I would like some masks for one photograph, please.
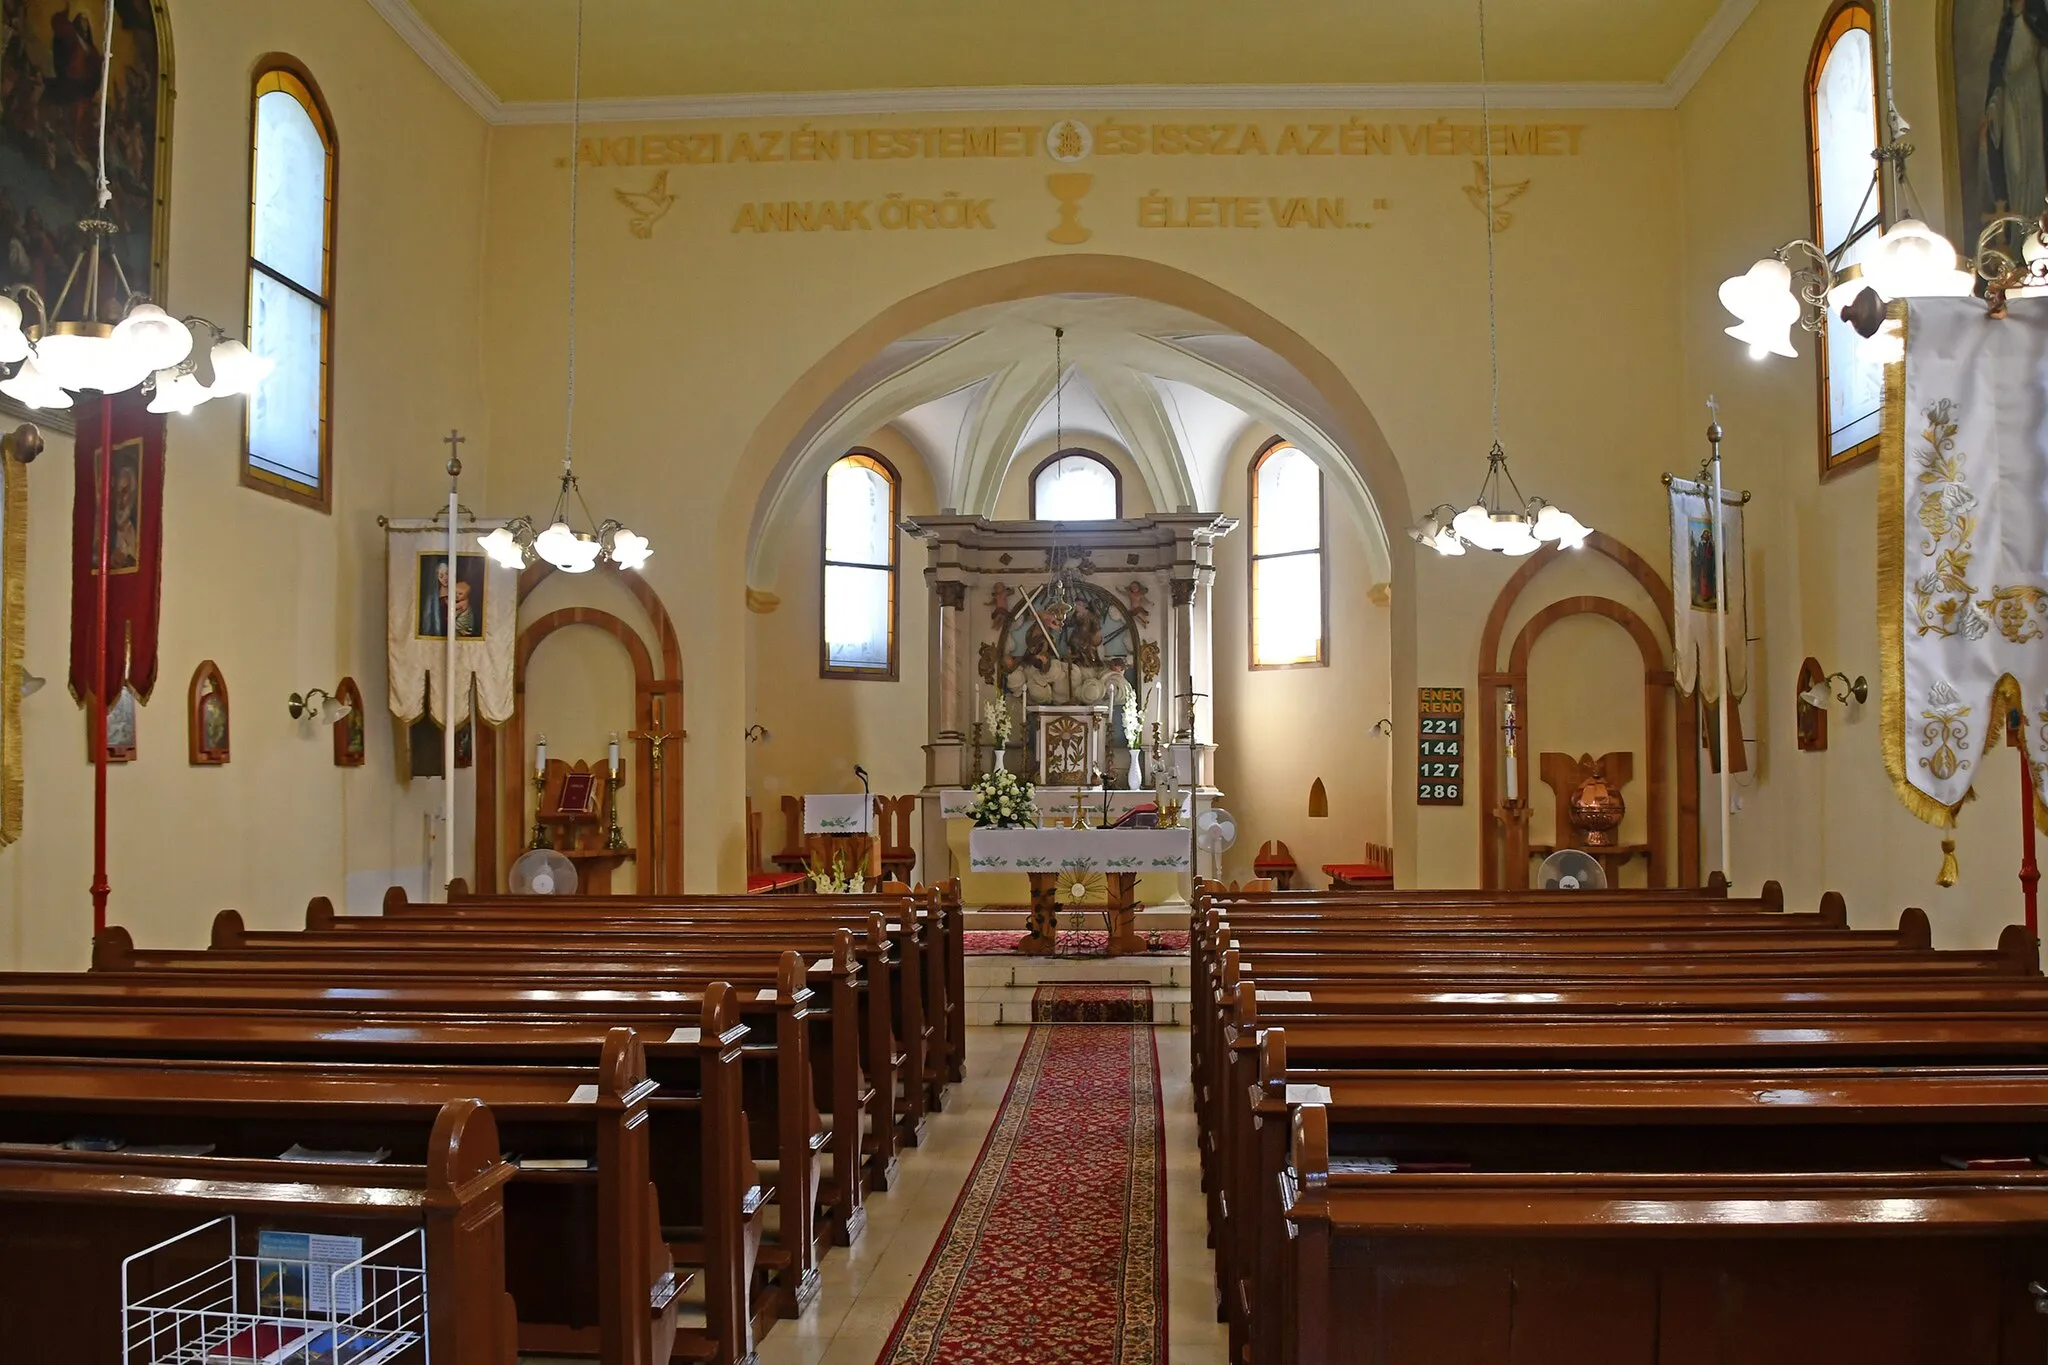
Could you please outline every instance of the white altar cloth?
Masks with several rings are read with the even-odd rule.
[[[803,797],[803,831],[807,834],[832,834],[855,835],[872,833],[872,799],[866,794],[823,794]]]
[[[1079,830],[1048,828],[1001,829],[977,828],[970,834],[970,868],[976,872],[1085,871],[1107,873],[1186,872],[1193,869],[1192,831],[1186,828],[1162,830]]]
[[[1034,793],[1041,824],[1056,818],[1070,818],[1073,813],[1077,791],[1085,795],[1090,820],[1099,820],[1102,814],[1103,794],[1100,788],[1091,789],[1036,787]],[[943,788],[939,793],[941,815],[946,818],[970,818],[976,794],[972,788]],[[1138,791],[1112,790],[1109,794],[1110,819],[1116,820],[1136,807],[1154,805],[1155,793],[1148,788]],[[1188,819],[1188,806],[1184,804],[1183,815]]]

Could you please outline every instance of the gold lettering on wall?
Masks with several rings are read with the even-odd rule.
[[[956,230],[993,229],[992,199],[963,196],[950,189],[938,198],[912,197],[894,191],[878,200],[752,201],[740,203],[731,228],[732,233],[851,231]]]
[[[793,128],[764,127],[727,132],[667,130],[581,139],[578,161],[592,167],[979,159],[1056,159],[1042,143],[1048,125],[949,125],[918,127],[816,128],[805,122]],[[1080,155],[1273,157],[1482,156],[1487,136],[1479,122],[1455,123],[1446,118],[1422,124],[1376,121],[1356,114],[1341,122],[1268,123],[1243,121],[1141,123],[1109,118],[1089,125],[1093,147]],[[1586,124],[1528,123],[1493,126],[1491,151],[1496,158],[1581,156]]]
[[[1353,218],[1347,196],[1166,195],[1155,191],[1137,200],[1137,227],[1148,229],[1284,229],[1299,228],[1318,229],[1371,228],[1371,221]],[[1388,201],[1375,200],[1375,209],[1386,209]]]

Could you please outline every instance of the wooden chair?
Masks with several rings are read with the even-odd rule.
[[[1298,866],[1284,841],[1266,841],[1261,847],[1254,861],[1254,871],[1257,877],[1271,880],[1281,892],[1291,890],[1292,881],[1298,872]]]
[[[873,798],[876,829],[881,841],[880,858],[881,874],[886,880],[909,884],[917,864],[917,856],[911,842],[913,824],[917,809],[918,798],[915,794],[892,798],[878,795]]]

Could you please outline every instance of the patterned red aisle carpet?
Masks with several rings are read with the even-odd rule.
[[[1032,1002],[1033,1023],[1079,1023],[1148,1024],[1154,1022],[1151,987],[1145,982],[1040,983],[1034,990]]]
[[[1014,953],[1025,935],[1022,929],[1006,930],[967,930],[962,937],[964,955],[997,955]],[[1063,919],[1057,938],[1058,956],[1093,957],[1107,956],[1108,934],[1101,929],[1076,931],[1068,929]],[[1144,935],[1151,952],[1184,954],[1190,950],[1190,933],[1184,930],[1147,931]]]
[[[1151,1027],[1070,1026],[1034,1025],[992,1132],[877,1365],[1166,1365],[1166,1310],[1163,1127],[1157,1054]]]

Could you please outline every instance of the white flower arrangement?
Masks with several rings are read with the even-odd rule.
[[[865,878],[858,870],[848,871],[842,854],[834,857],[832,868],[828,871],[813,863],[808,870],[817,894],[859,894],[865,891]]]
[[[984,705],[983,724],[992,744],[999,749],[1007,746],[1012,733],[1012,718],[1007,699],[1001,696],[989,699]]]
[[[1015,774],[1001,769],[984,774],[974,785],[975,799],[969,811],[970,818],[978,828],[1034,828],[1038,822],[1034,788]]]
[[[1122,705],[1121,726],[1127,747],[1135,753],[1140,749],[1143,737],[1143,723],[1142,710],[1136,688],[1119,672],[1112,676],[1110,685],[1113,696]]]

